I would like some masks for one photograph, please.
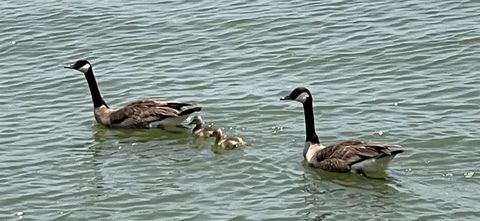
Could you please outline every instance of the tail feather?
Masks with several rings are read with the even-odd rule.
[[[192,104],[188,103],[177,102],[171,101],[173,102],[168,102],[167,104],[168,106],[173,108],[177,110],[181,110],[183,107],[188,106],[192,106]]]
[[[402,153],[405,151],[398,149],[400,150],[393,150],[388,153],[383,153],[383,152],[375,157],[377,159],[384,158],[382,157],[394,156],[400,153]]]
[[[404,151],[405,150],[397,149],[399,150],[394,150],[386,152],[382,152],[376,156],[370,157],[361,156],[361,158],[355,161],[349,163],[350,166],[361,162],[362,161],[368,160],[371,159],[378,159],[391,156],[395,156],[400,153],[403,153]]]
[[[195,112],[201,111],[202,108],[200,107],[192,107],[194,108],[187,109],[180,112],[179,116],[188,115]]]
[[[395,150],[391,151],[391,155],[395,155],[401,153],[405,152],[403,151],[405,150],[402,150],[398,149],[400,150]]]

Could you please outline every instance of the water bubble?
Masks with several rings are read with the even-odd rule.
[[[465,174],[464,172],[464,177],[467,178],[472,178],[475,173],[476,172],[466,172]]]
[[[378,135],[382,136],[384,132],[380,130],[379,132],[378,130]]]
[[[118,148],[119,150],[122,149],[122,146],[119,146]]]
[[[452,177],[453,175],[453,173],[444,173],[446,174],[442,174],[442,176],[447,177]]]
[[[271,128],[273,132],[273,134],[276,134],[282,131],[283,131],[283,127],[281,126],[275,126],[271,127]]]

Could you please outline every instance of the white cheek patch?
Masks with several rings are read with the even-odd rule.
[[[78,70],[84,73],[86,73],[91,66],[89,65],[91,64],[85,64],[85,65],[79,68]]]
[[[309,96],[309,94],[305,92],[301,93],[298,97],[297,95],[297,98],[294,100],[299,102],[301,103],[305,103],[307,99]]]

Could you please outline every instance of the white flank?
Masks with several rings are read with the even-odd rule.
[[[375,172],[384,171],[388,166],[390,162],[394,157],[394,155],[390,156],[388,156],[377,159],[374,158],[362,161],[351,166],[352,170],[361,170],[364,172]]]
[[[184,116],[174,117],[169,117],[160,121],[157,121],[150,123],[150,127],[166,126],[169,125],[179,125],[183,122],[188,118],[188,115],[182,115]]]

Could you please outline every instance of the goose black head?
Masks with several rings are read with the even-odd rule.
[[[284,97],[280,98],[280,100],[292,100],[297,101],[301,103],[305,103],[306,101],[310,99],[311,101],[312,97],[310,92],[307,88],[303,87],[297,87],[288,95]]]
[[[83,73],[85,73],[91,68],[91,64],[86,60],[84,60],[83,59],[75,62],[75,63],[68,66],[65,66],[65,68],[77,70]]]

